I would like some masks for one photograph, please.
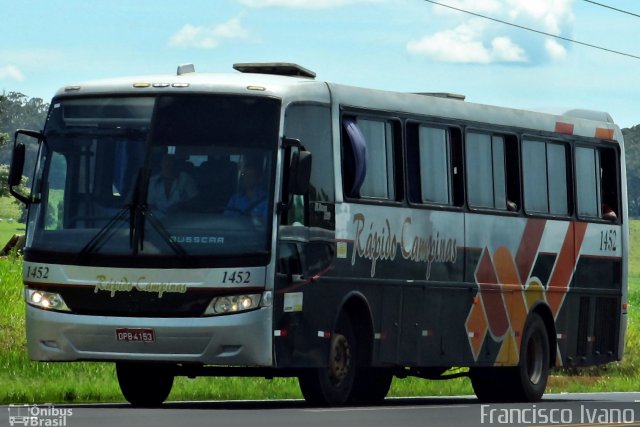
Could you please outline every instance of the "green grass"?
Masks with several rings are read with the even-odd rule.
[[[24,312],[25,308],[21,292],[21,259],[14,257],[0,260],[0,355],[0,403],[85,402],[112,401],[123,401],[115,376],[114,364],[105,363],[81,362],[75,363],[54,363],[32,362],[28,360],[26,348]],[[640,275],[640,251],[632,252],[629,283],[630,297],[629,319],[625,357],[622,362],[570,372],[564,371],[554,372],[548,383],[547,392],[630,391],[640,390]],[[235,399],[282,399],[302,397],[295,379],[211,378],[204,377],[195,379],[177,378],[169,400]],[[395,379],[389,396],[425,396],[473,394],[470,383],[466,378],[447,381],[431,381],[414,378]],[[640,243],[640,221],[632,221],[632,248],[638,248]]]
[[[0,197],[0,250],[8,240],[15,234],[24,234],[25,230],[25,225],[17,222],[21,215],[19,205],[15,203],[13,198],[5,197]]]
[[[0,224],[0,248],[1,250],[4,246],[10,239],[14,234],[25,234],[25,225],[19,223],[2,221]]]
[[[20,206],[13,197],[0,197],[0,217],[4,220],[11,218],[17,220],[21,215],[21,211]]]
[[[640,286],[640,220],[632,220],[629,225],[630,239],[629,269],[629,286],[630,288],[635,285],[636,289]]]

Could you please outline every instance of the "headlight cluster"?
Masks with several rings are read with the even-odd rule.
[[[25,291],[25,297],[27,304],[43,309],[59,311],[71,311],[64,301],[61,295],[57,293],[43,291],[26,288]]]
[[[236,313],[250,310],[263,306],[270,305],[271,297],[270,292],[264,292],[269,295],[257,294],[247,294],[223,296],[213,298],[204,313],[204,315],[216,315]]]

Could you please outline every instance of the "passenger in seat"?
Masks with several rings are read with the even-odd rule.
[[[246,164],[241,174],[240,191],[232,195],[225,210],[225,215],[249,215],[256,224],[265,224],[267,217],[267,193],[262,189],[260,183],[265,180],[261,175],[259,165],[251,164]]]
[[[615,212],[610,206],[605,203],[603,203],[601,208],[602,210],[602,218],[609,221],[614,222],[618,221],[617,220],[617,215]]]

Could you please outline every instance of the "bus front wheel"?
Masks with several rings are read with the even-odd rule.
[[[548,333],[544,322],[538,314],[533,313],[526,322],[521,343],[519,364],[515,367],[497,368],[471,368],[470,377],[474,391],[479,400],[486,402],[535,402],[540,400],[545,390],[550,368],[550,351]]]
[[[355,335],[351,321],[348,315],[344,313],[340,317],[331,338],[328,363],[326,367],[308,369],[301,373],[298,378],[301,391],[305,399],[309,404],[317,406],[337,406],[346,404],[352,391],[356,369],[357,349]]]
[[[122,362],[116,363],[116,372],[120,388],[125,399],[134,406],[143,407],[153,407],[160,406],[167,398],[172,388],[174,377],[170,369],[162,365]]]

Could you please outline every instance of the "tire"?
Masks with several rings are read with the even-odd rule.
[[[505,368],[471,368],[470,377],[474,391],[479,400],[483,402],[538,402],[544,393],[549,374],[550,360],[550,350],[547,330],[544,321],[535,313],[530,316],[525,325],[520,351],[520,358],[518,366]]]
[[[126,400],[136,407],[156,407],[162,405],[170,393],[173,384],[174,376],[170,369],[164,365],[145,364],[139,363],[118,362],[116,365],[116,371],[119,384],[122,393]]]
[[[526,324],[520,351],[520,362],[518,366],[518,386],[517,391],[519,395],[519,400],[527,402],[536,402],[540,400],[545,390],[548,378],[550,366],[550,353],[549,340],[547,330],[543,320],[539,315],[533,314],[528,320]]]
[[[357,404],[370,405],[378,404],[384,400],[388,393],[392,383],[393,375],[391,370],[382,368],[362,368],[357,370],[351,395],[349,399],[349,403]]]
[[[329,359],[327,367],[309,369],[300,374],[298,378],[301,391],[308,404],[315,406],[340,406],[347,403],[353,387],[356,369],[357,349],[354,330],[349,316],[343,313],[340,317],[331,338]]]
[[[470,371],[470,377],[473,389],[475,394],[480,401],[486,403],[502,402],[507,400],[509,392],[505,387],[505,383],[508,377],[514,375],[513,371],[505,373],[505,371],[512,371],[512,368],[472,368]]]

